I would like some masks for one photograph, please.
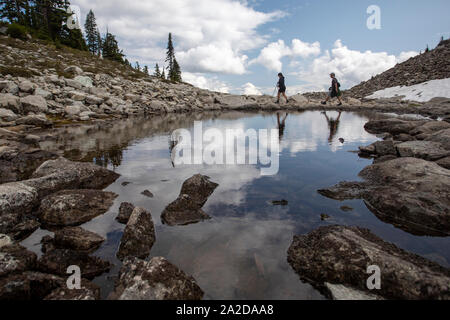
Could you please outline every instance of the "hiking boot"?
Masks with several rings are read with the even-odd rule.
[[[279,104],[281,102],[278,100],[274,103]]]
[[[321,102],[322,105],[326,105],[327,103],[328,102],[325,101]]]
[[[339,103],[338,106],[342,106],[342,103]]]

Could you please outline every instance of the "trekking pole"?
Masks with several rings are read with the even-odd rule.
[[[278,86],[277,84],[272,95],[273,96],[275,96],[276,91],[278,87]]]

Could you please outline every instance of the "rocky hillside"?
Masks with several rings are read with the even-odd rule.
[[[363,98],[372,94],[377,91],[392,87],[408,85],[409,86],[419,84],[427,81],[450,78],[450,39],[442,41],[435,49],[428,52],[423,53],[404,62],[376,76],[371,79],[356,86],[347,91],[347,94],[357,98]]]

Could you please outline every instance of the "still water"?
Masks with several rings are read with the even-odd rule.
[[[368,228],[383,239],[449,267],[450,258],[450,239],[413,236],[377,219],[360,200],[339,202],[322,197],[316,190],[344,181],[359,180],[358,173],[373,161],[359,158],[355,150],[378,140],[376,136],[367,133],[362,126],[369,120],[383,115],[348,113],[326,112],[304,112],[279,115],[266,113],[236,113],[158,116],[146,119],[131,119],[119,121],[112,125],[90,125],[60,129],[62,133],[57,140],[42,143],[42,148],[58,152],[71,160],[90,161],[109,168],[121,174],[120,178],[105,190],[119,194],[114,206],[105,214],[82,226],[107,238],[104,245],[94,254],[110,261],[114,266],[109,274],[105,274],[93,281],[102,286],[102,295],[105,299],[113,288],[120,264],[115,255],[125,226],[115,222],[121,202],[130,202],[151,211],[156,230],[156,241],[150,256],[163,256],[195,278],[205,293],[205,299],[323,299],[322,295],[308,284],[301,282],[287,262],[287,250],[295,234],[305,234],[319,227],[332,224],[355,225]],[[195,121],[202,121],[203,128],[232,129],[280,129],[279,173],[272,176],[262,176],[257,165],[173,165],[170,149],[170,136],[173,130],[184,128],[192,131]],[[166,206],[178,197],[183,182],[197,172],[206,175],[219,185],[204,207],[204,211],[213,218],[208,221],[188,226],[170,227],[161,224],[160,214]],[[40,239],[47,231],[39,230],[23,243],[37,252]],[[288,206],[272,206],[273,200],[288,200]],[[141,194],[145,190],[150,190],[155,197],[149,198]],[[321,214],[329,214],[330,220],[322,221]],[[341,206],[352,207],[353,211],[342,211]],[[124,187],[122,182],[131,182]]]

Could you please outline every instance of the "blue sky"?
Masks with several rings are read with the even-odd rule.
[[[184,72],[184,80],[198,86],[215,90],[249,94],[272,93],[278,71],[283,71],[287,78],[288,94],[326,89],[329,81],[328,72],[336,72],[344,87],[350,87],[401,62],[425,49],[426,45],[434,48],[441,37],[450,38],[450,0],[421,1],[417,0],[333,0],[278,1],[258,0],[239,1],[233,0],[129,0],[125,3],[118,0],[73,0],[72,4],[80,6],[83,17],[90,8],[94,10],[102,31],[106,28],[117,35],[120,44],[131,61],[139,61],[141,65],[153,66],[157,62],[164,64],[164,49],[168,32],[173,32],[178,59]],[[381,11],[381,30],[368,30],[366,23],[369,16],[366,11],[369,5],[378,5]]]

